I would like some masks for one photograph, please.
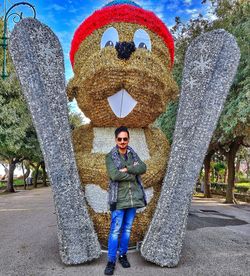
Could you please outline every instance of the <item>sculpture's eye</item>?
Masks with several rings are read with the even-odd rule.
[[[106,29],[102,36],[101,41],[101,49],[103,49],[105,47],[114,47],[114,46],[119,40],[119,36],[117,30],[113,27],[109,27],[111,28]]]
[[[109,46],[113,47],[114,45],[115,44],[111,41],[107,41],[105,45],[105,47],[109,47]]]
[[[141,42],[138,47],[138,48],[142,48],[147,49],[147,47],[145,43]]]
[[[134,41],[136,48],[141,48],[146,49],[151,51],[151,42],[149,34],[144,30],[142,29],[138,29],[134,34]]]

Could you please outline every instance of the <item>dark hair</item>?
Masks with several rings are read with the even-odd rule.
[[[129,133],[128,128],[124,126],[122,126],[118,127],[115,131],[115,138],[117,138],[120,132],[127,132],[129,138]]]

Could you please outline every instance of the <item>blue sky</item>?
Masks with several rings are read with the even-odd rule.
[[[67,82],[73,75],[71,64],[69,58],[69,54],[71,42],[74,32],[81,22],[94,12],[95,10],[99,9],[109,2],[109,0],[80,0],[76,1],[70,0],[25,0],[35,6],[38,20],[47,25],[53,30],[58,37],[63,47],[65,63],[65,74]],[[184,21],[197,17],[199,13],[206,17],[211,19],[211,7],[210,3],[206,4],[201,4],[201,0],[133,0],[144,9],[152,11],[157,14],[170,29],[175,23],[175,17],[178,16]],[[0,15],[3,16],[4,12],[4,7],[6,4],[6,11],[12,5],[22,1],[10,0],[1,0],[0,5]],[[22,11],[25,16],[32,16],[29,8],[18,6],[15,11]],[[70,107],[73,112],[80,112],[75,101],[73,101]],[[9,29],[11,30],[13,26],[12,20],[9,20]]]
[[[69,58],[70,45],[74,32],[81,22],[85,19],[97,9],[98,9],[111,1],[103,0],[80,0],[76,1],[70,0],[28,0],[26,1],[34,5],[37,13],[37,19],[49,26],[56,34],[58,36],[64,50],[66,79],[69,80],[73,75]],[[155,12],[165,23],[170,29],[174,24],[175,16],[179,16],[184,21],[190,18],[195,18],[200,13],[208,17],[210,16],[209,11],[212,7],[208,4],[202,5],[200,0],[135,0],[135,2],[145,9]],[[22,8],[19,6],[16,10],[23,11],[24,15],[30,16],[30,13],[27,8]],[[6,2],[7,9],[13,4],[22,1],[9,0],[5,0]],[[4,0],[1,0],[0,5],[0,14],[3,15],[4,9]],[[10,21],[9,28],[12,28]]]

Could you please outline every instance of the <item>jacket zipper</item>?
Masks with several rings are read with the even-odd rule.
[[[129,181],[129,189],[131,202],[132,208],[133,206],[132,194],[131,189],[131,183]]]

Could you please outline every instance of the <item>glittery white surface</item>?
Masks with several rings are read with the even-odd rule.
[[[64,64],[62,49],[58,39],[48,27],[42,24],[37,19],[27,18],[17,23],[11,35],[10,44],[10,51],[15,68],[21,84],[24,95],[28,104],[37,133],[41,148],[52,187],[57,217],[59,248],[60,255],[63,263],[68,264],[77,264],[89,261],[98,258],[101,253],[100,245],[91,220],[88,214],[86,204],[82,190],[75,160],[71,137],[71,131],[69,126],[67,100],[65,89]]]
[[[97,213],[106,213],[109,211],[108,198],[108,192],[100,187],[99,185],[95,184],[88,184],[86,185],[85,186],[85,193],[86,199],[91,208]]]
[[[91,208],[97,213],[108,213],[109,211],[108,198],[108,192],[100,187],[99,185],[95,184],[87,184],[85,187],[85,193],[86,199]],[[154,193],[153,186],[149,188],[145,189],[146,196],[148,205],[153,197]],[[140,213],[144,211],[147,207],[137,209],[137,213]]]
[[[193,190],[201,168],[211,138],[224,105],[229,90],[236,72],[240,55],[239,49],[233,36],[222,30],[216,30],[211,32],[204,34],[194,40],[189,47],[186,54],[183,75],[182,88],[172,147],[166,175],[164,179],[161,194],[158,203],[157,208],[141,247],[141,253],[144,258],[161,266],[175,267],[179,261],[184,237],[185,237],[187,218],[192,196]]]
[[[114,133],[116,128],[112,127],[93,127],[94,135],[92,153],[102,153],[107,154],[114,147],[115,141],[115,137]],[[144,131],[143,129],[133,128],[129,128],[130,137],[130,141],[129,144],[135,151],[139,156],[142,161],[144,161],[150,159],[149,149],[148,148]]]

